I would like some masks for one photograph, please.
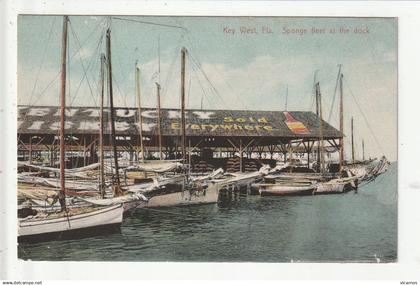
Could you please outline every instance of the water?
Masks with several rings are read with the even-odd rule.
[[[375,254],[383,262],[394,262],[397,257],[397,173],[396,163],[392,163],[389,171],[381,176],[375,181],[359,189],[358,193],[350,192],[346,194],[336,195],[296,197],[269,197],[249,196],[225,206],[211,205],[161,208],[154,210],[139,210],[124,220],[120,233],[77,240],[61,241],[53,241],[35,244],[23,244],[18,247],[19,258],[35,260],[112,261],[212,261],[297,262],[376,262]]]

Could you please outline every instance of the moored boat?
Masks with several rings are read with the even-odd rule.
[[[289,185],[269,184],[258,184],[260,196],[271,196],[269,195],[277,196],[297,196],[312,195],[316,189],[316,185],[315,184],[307,185]]]
[[[123,207],[122,204],[99,208],[95,207],[88,207],[68,208],[66,196],[67,194],[66,184],[65,145],[65,110],[66,106],[65,102],[66,84],[67,36],[68,16],[64,16],[63,23],[62,51],[61,64],[61,85],[60,108],[60,129],[59,136],[60,148],[60,153],[59,186],[59,191],[57,196],[60,206],[60,210],[53,213],[41,210],[40,211],[34,210],[29,207],[18,210],[18,241],[43,241],[49,238],[81,237],[85,234],[97,234],[101,232],[100,230],[118,229],[122,222]],[[45,196],[49,197],[48,189]]]
[[[118,230],[122,222],[123,214],[123,209],[122,204],[98,208],[87,207],[75,209],[69,209],[68,211],[51,214],[39,213],[37,215],[19,219],[18,224],[18,241],[22,242],[43,241],[58,238],[60,239],[86,236],[87,235],[98,234],[102,232],[108,232]]]

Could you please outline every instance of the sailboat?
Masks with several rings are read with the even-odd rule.
[[[128,191],[142,193],[148,198],[148,202],[138,206],[141,207],[154,207],[171,206],[190,205],[216,203],[219,201],[219,195],[220,191],[230,191],[235,186],[245,183],[249,184],[262,175],[262,170],[244,175],[222,175],[223,170],[219,168],[209,175],[198,177],[193,177],[186,171],[187,167],[186,117],[185,116],[185,69],[187,50],[184,46],[181,51],[181,136],[181,143],[182,157],[180,162],[176,162],[183,173],[173,176],[163,177],[161,172],[154,179],[150,187],[144,187],[137,185],[132,185],[128,187]],[[160,160],[158,162],[163,162],[162,151],[162,136],[160,122],[160,85],[157,83],[157,97],[158,131],[159,153]],[[147,164],[143,161],[139,161],[138,166],[133,166],[142,171],[153,170],[152,167],[147,168]],[[162,164],[163,168],[172,166]],[[141,132],[140,128],[140,140],[142,143]],[[139,115],[141,108],[140,103],[139,106]],[[143,147],[141,144],[141,152],[143,152]],[[136,86],[140,86],[137,82]],[[224,176],[221,178],[216,176]],[[137,101],[140,102],[140,97]]]
[[[182,157],[181,161],[182,165],[183,173],[172,178],[172,183],[167,183],[168,187],[164,185],[158,189],[145,194],[150,196],[148,203],[140,206],[141,207],[150,207],[173,206],[198,204],[215,203],[218,201],[218,187],[214,184],[207,184],[200,180],[192,180],[185,170],[186,158],[186,133],[185,102],[185,70],[187,49],[185,47],[181,49],[181,133],[181,143]],[[160,114],[161,114],[160,105],[160,85],[157,84],[158,133],[159,149],[159,157],[162,162],[162,138]]]
[[[381,173],[385,172],[389,163],[384,157],[375,168],[371,164],[375,159],[364,160],[364,141],[362,141],[363,155],[363,161],[359,162],[355,161],[354,138],[354,129],[353,116],[351,119],[351,162],[346,162],[344,158],[344,141],[341,137],[339,144],[339,169],[340,177],[332,180],[320,182],[318,184],[315,194],[338,194],[357,189],[360,183],[369,179],[369,178],[379,174],[379,169],[384,169]],[[343,128],[344,124],[343,115],[344,111],[343,94],[343,75],[341,71],[341,64],[338,75],[338,81],[340,93],[340,132],[344,135],[344,130]]]
[[[61,207],[59,212],[55,213],[51,213],[29,209],[22,215],[25,209],[21,209],[21,216],[18,220],[18,241],[42,241],[51,238],[56,238],[79,237],[86,234],[97,234],[103,231],[119,229],[122,222],[123,214],[123,209],[122,204],[118,204],[107,207],[92,207],[68,208],[66,204],[65,163],[65,107],[66,75],[67,39],[68,16],[64,16],[63,23],[61,81],[61,96],[60,103],[61,107],[60,122],[60,190],[58,195],[58,199]]]
[[[101,104],[100,109],[100,123],[99,146],[99,156],[100,160],[99,165],[100,175],[99,173],[100,184],[99,191],[101,195],[93,198],[88,198],[78,197],[78,200],[96,206],[113,206],[121,204],[123,209],[123,213],[125,213],[136,208],[140,205],[147,202],[148,200],[142,193],[129,191],[121,185],[119,162],[117,155],[117,151],[115,125],[115,119],[113,99],[112,74],[111,47],[111,31],[109,28],[106,33],[106,49],[107,57],[103,53],[101,56],[101,96],[100,100]],[[111,178],[111,182],[107,184],[105,180],[104,138],[104,68],[107,60],[108,86],[111,120],[111,141],[113,153],[113,160],[114,164],[111,168],[111,172],[116,174]],[[106,191],[107,188],[112,190],[108,197]]]

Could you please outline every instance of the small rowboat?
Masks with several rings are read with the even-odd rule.
[[[316,185],[313,184],[309,185],[290,185],[268,184],[256,184],[253,186],[258,186],[259,188],[259,192],[261,196],[267,196],[271,195],[278,196],[297,196],[312,195],[313,193],[316,189]]]

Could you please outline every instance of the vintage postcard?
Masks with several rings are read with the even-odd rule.
[[[19,15],[17,25],[18,92],[17,141],[18,258],[22,260],[47,261],[174,261],[217,262],[343,262],[386,263],[397,261],[397,122],[398,18],[340,17],[236,17]]]

